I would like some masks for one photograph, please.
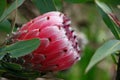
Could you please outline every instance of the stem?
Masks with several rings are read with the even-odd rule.
[[[116,80],[120,80],[120,54],[119,57],[117,70],[117,73]]]

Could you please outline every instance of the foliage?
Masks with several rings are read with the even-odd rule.
[[[0,18],[0,22],[5,19],[8,15],[18,7],[21,5],[23,5],[21,4],[25,1],[23,0],[17,0],[13,3],[6,9],[4,11]],[[2,0],[5,1],[7,0]]]
[[[3,32],[10,33],[11,31],[11,25],[9,21],[7,20],[5,20],[1,22],[0,25],[0,31],[5,31]]]
[[[37,39],[31,39],[33,40],[20,41],[10,45],[3,47],[2,48],[0,52],[0,54],[1,56],[7,54],[5,53],[9,53],[12,58],[17,58],[28,54],[34,50],[39,46],[39,40]]]
[[[64,0],[71,3],[80,3],[91,2],[95,0],[93,0]]]
[[[36,8],[38,12],[42,14],[51,11],[56,11],[60,10],[64,12],[66,11],[67,14],[72,13],[69,17],[73,17],[74,21],[76,15],[79,21],[79,18],[85,15],[86,16],[89,23],[89,25],[84,25],[83,27],[77,26],[81,28],[80,29],[79,31],[81,31],[85,34],[89,41],[89,42],[84,49],[83,53],[81,56],[81,60],[69,70],[63,71],[64,72],[59,72],[57,76],[66,80],[89,80],[87,79],[94,80],[110,80],[111,76],[110,69],[106,69],[109,67],[114,66],[114,64],[111,60],[110,54],[111,56],[115,55],[114,60],[118,59],[116,58],[116,54],[119,53],[120,47],[120,41],[119,43],[120,35],[120,22],[115,13],[116,13],[114,9],[120,4],[119,0],[114,1],[114,0],[63,0],[32,0],[31,3]],[[25,17],[22,13],[18,7],[24,6],[27,4],[22,4],[26,2],[26,0],[10,0],[10,4],[8,0],[2,0],[4,1],[0,1],[0,33],[9,34],[9,35],[2,45],[1,43],[0,46],[0,76],[3,77],[11,78],[11,74],[14,78],[18,77],[20,78],[33,79],[37,77],[41,76],[41,73],[36,71],[28,70],[24,69],[24,67],[14,61],[19,61],[20,57],[28,54],[35,50],[40,44],[40,41],[37,39],[28,40],[24,41],[20,41],[15,43],[9,44],[7,43],[12,40],[8,40],[12,35],[13,29],[17,24],[17,28],[19,24],[21,24],[18,19],[17,23],[16,20],[11,19],[11,12],[16,12],[12,14],[16,15],[17,14],[19,16],[18,13],[23,16],[21,17],[17,17],[23,20],[22,17],[26,18]],[[82,11],[86,13],[81,15],[80,16],[79,8],[83,9],[83,10]],[[105,22],[106,26],[99,21],[101,16],[102,17],[104,22]],[[101,64],[104,65],[105,63],[109,65],[107,68],[101,67]],[[73,11],[71,6],[75,6],[77,2],[77,9],[76,7]],[[109,39],[111,36],[115,38],[114,40]],[[66,10],[69,8],[65,8],[70,6],[70,10]],[[110,29],[111,33],[107,33],[109,28],[109,31]],[[76,13],[74,11],[77,11],[77,15],[72,14]],[[1,38],[4,35],[0,35]],[[80,7],[83,6],[84,4],[84,8]],[[110,57],[110,62],[108,61],[109,59]],[[79,4],[81,6],[79,7],[78,6]],[[98,13],[100,14],[98,16],[97,12]],[[16,16],[13,17],[16,19]],[[29,14],[29,13],[30,12],[26,13]],[[107,27],[107,28],[104,27],[108,26]],[[112,33],[113,35],[110,34]],[[104,40],[101,39],[106,39]],[[2,74],[7,74],[5,75]]]
[[[43,13],[51,11],[56,11],[56,10],[53,0],[42,0],[44,1],[40,0],[32,0],[33,2],[39,10],[42,14]]]
[[[93,55],[91,60],[86,70],[87,71],[97,63],[106,57],[111,54],[115,53],[117,53],[115,52],[120,50],[120,46],[118,45],[120,45],[120,41],[118,40],[111,40],[109,41],[104,44],[98,49],[97,50],[94,55]],[[105,54],[102,54],[103,53]]]

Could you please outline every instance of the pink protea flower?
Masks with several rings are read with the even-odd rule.
[[[40,46],[34,51],[30,54],[23,57],[25,61],[25,65],[31,65],[32,68],[41,71],[55,71],[64,70],[70,68],[74,63],[80,59],[79,54],[80,51],[77,40],[76,35],[75,35],[73,30],[71,30],[70,25],[70,20],[63,14],[59,12],[49,12],[32,20],[21,27],[22,28],[18,30],[17,34],[19,34],[17,38],[16,36],[16,40],[26,40],[34,38],[39,38],[41,42]]]

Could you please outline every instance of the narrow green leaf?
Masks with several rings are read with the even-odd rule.
[[[9,33],[11,32],[11,25],[9,21],[7,20],[0,22],[0,31],[3,31]]]
[[[104,3],[97,0],[95,1],[97,5],[97,6],[100,11],[100,15],[101,14],[103,19],[107,26],[111,31],[117,39],[120,39],[120,27],[116,24],[115,23],[110,17],[109,15],[112,13],[112,10]]]
[[[72,3],[82,3],[89,2],[93,2],[95,0],[64,0],[64,1]]]
[[[99,48],[97,50],[93,56],[92,57],[86,69],[86,72],[88,72],[93,66],[106,57],[114,53],[115,53],[115,52],[120,50],[120,41],[118,40],[111,40],[105,43]]]
[[[58,11],[62,11],[61,10],[63,6],[62,0],[53,0],[56,8]]]
[[[107,3],[105,4],[115,5],[119,5],[120,4],[120,0],[99,0],[101,1]]]
[[[10,56],[13,57],[17,57],[15,58],[23,56],[28,54],[34,50],[38,47],[40,43],[39,39],[31,39],[33,40],[20,41],[13,44],[5,47],[4,49],[5,50],[0,53],[1,54],[10,53]]]
[[[5,62],[1,62],[0,69],[0,73],[3,74],[1,73],[6,72],[6,75],[13,75],[17,77],[20,77],[21,79],[24,78],[22,79],[26,78],[25,79],[31,78],[30,79],[39,77],[40,76],[40,72],[29,70],[24,69],[21,65],[14,63]]]
[[[6,0],[2,0],[1,2],[0,0],[0,16],[1,16],[5,9],[6,5]]]
[[[40,42],[39,39],[31,39],[33,40],[21,41],[7,47],[6,49],[8,52],[9,53],[10,53],[12,57],[20,57],[25,55],[31,52],[36,49],[39,45]]]
[[[55,8],[54,1],[52,0],[32,0],[33,4],[34,3],[41,13],[45,13],[51,11],[56,11],[56,6]]]
[[[22,70],[22,66],[18,64],[14,63],[3,62],[1,63],[2,67],[6,68],[4,69],[16,70],[18,71],[19,69],[19,71]]]
[[[40,77],[40,72],[34,71],[28,71],[23,69],[20,71],[7,70],[8,72],[9,73],[16,76],[17,77],[21,77],[22,78],[35,80],[35,78]]]
[[[9,14],[21,5],[22,5],[22,3],[26,0],[15,0],[4,12],[0,18],[0,22],[6,18]]]
[[[0,60],[4,57],[5,53],[5,47],[1,47],[0,50]]]
[[[0,67],[0,75],[5,72],[7,71],[2,67],[2,66],[1,64]]]
[[[29,71],[25,71],[23,72],[19,72],[18,75],[22,77],[31,79],[32,78],[36,78],[40,76],[40,73],[39,72]]]
[[[101,2],[98,0],[96,0],[96,4],[107,14],[112,13],[112,11],[105,3]]]

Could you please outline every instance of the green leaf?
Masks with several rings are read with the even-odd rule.
[[[54,1],[52,0],[32,0],[33,4],[34,3],[41,13],[45,13],[51,11],[56,11],[56,6],[55,8]]]
[[[4,52],[4,47],[1,47],[0,50],[0,60],[4,57],[5,53]]]
[[[95,0],[64,0],[64,1],[72,3],[82,3],[89,2],[93,2]]]
[[[53,0],[56,8],[58,11],[61,11],[62,7],[63,7],[62,0]]]
[[[17,77],[18,76],[31,79],[32,78],[35,78],[40,77],[40,72],[30,71],[24,71],[17,73]],[[35,79],[33,79],[33,80],[34,80]]]
[[[15,43],[11,45],[6,46],[2,51],[0,54],[1,55],[6,55],[4,54],[9,53],[11,57],[14,57],[12,58],[16,57],[15,58],[20,57],[28,54],[34,50],[38,47],[40,43],[39,39],[30,39],[32,40],[20,41]]]
[[[1,16],[5,9],[6,5],[6,0],[2,0],[1,2],[0,0],[0,16]]]
[[[0,66],[0,70],[3,70],[1,71],[0,71],[2,75],[3,74],[4,74],[5,71],[7,76],[11,76],[11,75],[15,77],[20,77],[22,79],[29,79],[27,78],[34,80],[34,78],[40,77],[40,72],[28,70],[24,69],[21,65],[14,63],[2,62]]]
[[[97,0],[95,1],[97,5],[97,6],[100,11],[100,15],[101,14],[103,19],[107,26],[111,31],[117,39],[120,39],[120,27],[116,24],[115,23],[110,17],[111,16],[109,15],[113,13],[111,9],[104,3]]]
[[[18,64],[14,63],[3,62],[1,63],[2,67],[6,68],[4,69],[16,70],[18,71],[19,69],[19,71],[22,70],[22,66]]]
[[[6,72],[5,68],[2,67],[2,65],[0,65],[0,77],[2,73]]]
[[[120,0],[99,0],[101,1],[107,3],[105,4],[115,5],[119,5],[120,4]]]
[[[115,52],[120,50],[120,41],[118,40],[111,40],[105,43],[99,48],[97,50],[93,56],[92,57],[86,69],[86,72],[88,72],[93,66],[106,57],[114,53],[115,53]]]
[[[4,12],[0,18],[0,22],[5,19],[8,15],[21,5],[22,5],[22,3],[26,0],[17,0],[13,2]]]
[[[9,33],[11,32],[11,25],[9,21],[7,20],[0,22],[0,31],[3,31]]]
[[[98,0],[96,0],[96,2],[97,6],[101,8],[106,14],[112,13],[112,11],[105,3],[101,2]]]

